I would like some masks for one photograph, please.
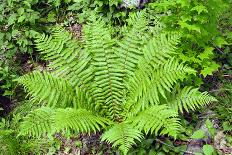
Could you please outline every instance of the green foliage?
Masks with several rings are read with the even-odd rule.
[[[163,32],[160,28],[157,31],[147,32],[151,28],[148,23],[146,15],[141,12],[136,15],[131,17],[132,25],[122,29],[128,33],[117,38],[113,38],[113,29],[102,20],[91,16],[89,22],[84,26],[83,33],[83,39],[80,41],[72,39],[71,35],[61,28],[55,28],[51,36],[39,35],[36,38],[36,46],[50,63],[51,72],[43,71],[42,73],[37,71],[23,76],[18,79],[19,83],[23,84],[26,89],[35,101],[39,102],[42,101],[48,107],[43,107],[30,112],[24,119],[20,126],[20,135],[26,135],[39,136],[46,133],[51,135],[56,131],[65,130],[69,131],[74,130],[82,132],[89,132],[103,129],[105,130],[110,121],[110,129],[102,134],[102,139],[112,143],[117,146],[125,155],[136,140],[142,139],[142,133],[166,134],[176,137],[180,126],[177,110],[168,104],[173,103],[179,103],[178,108],[183,101],[183,109],[188,110],[193,110],[212,101],[217,101],[206,93],[201,93],[192,88],[177,88],[176,85],[190,75],[195,73],[195,71],[179,61],[176,57],[176,46],[178,43],[179,34]],[[176,98],[174,89],[180,93]],[[190,99],[183,99],[184,95]],[[149,41],[144,40],[149,37]],[[140,28],[144,26],[144,30]]]
[[[18,116],[20,115],[14,115],[12,119],[11,118],[5,119],[1,119],[0,126],[0,140],[1,154],[6,155],[4,154],[11,155],[20,154],[24,155],[28,154],[32,152],[36,154],[42,154],[48,151],[49,147],[50,147],[57,144],[54,143],[56,143],[54,139],[50,139],[46,137],[42,138],[36,138],[20,137],[16,137],[18,133],[18,129],[19,121],[22,119]]]
[[[223,130],[225,135],[226,135],[226,139],[228,143],[228,146],[231,146],[232,142],[231,140],[232,122],[232,110],[231,106],[232,96],[232,84],[230,80],[224,80],[223,82],[222,80],[221,88],[220,88],[216,91],[214,93],[218,100],[219,100],[219,104],[214,105],[214,108],[218,118],[219,118],[220,122],[220,125]],[[216,131],[210,131],[213,133]]]
[[[6,154],[13,155],[18,148],[17,149],[18,144],[18,140],[17,142],[12,135],[13,131],[9,129],[1,129],[0,132],[0,145],[2,150],[2,154]],[[1,126],[3,123],[5,122],[1,122]]]
[[[141,141],[139,140],[143,138],[141,131],[135,128],[129,124],[123,123],[119,124],[117,124],[115,125],[103,134],[102,138],[103,142],[105,140],[113,144],[113,147],[118,146],[119,146],[119,149],[123,151],[124,154],[127,154],[128,150],[132,147],[132,145],[136,144],[135,141],[136,140]]]
[[[119,23],[124,21],[121,19],[125,19],[126,13],[127,11],[122,11],[119,9],[118,9],[122,1],[122,0],[81,0],[72,0],[74,1],[70,3],[67,9],[73,12],[78,12],[79,14],[77,18],[78,22],[82,23],[83,22],[88,18],[90,14],[96,14],[100,16],[103,16],[105,21],[111,21],[115,23]]]
[[[216,132],[216,129],[214,127],[212,122],[208,119],[207,119],[205,123],[205,125],[207,128],[209,132],[211,137],[214,137]]]
[[[30,38],[34,37],[36,29],[35,26],[36,21],[37,21],[40,16],[39,12],[32,9],[33,5],[39,2],[37,1],[26,0],[22,2],[18,0],[7,0],[9,1],[5,1],[0,4],[0,13],[1,11],[0,18],[0,48],[1,46],[0,52],[4,57],[9,58],[5,60],[6,62],[13,58],[15,55],[15,53],[19,51],[23,53],[27,52],[31,53],[32,51],[31,44],[32,46],[32,39]]]
[[[47,29],[43,26],[56,23],[56,18],[60,17],[61,20],[64,21],[62,15],[59,11],[55,11],[56,6],[48,4],[50,3],[52,4],[56,2],[44,0],[37,1],[39,0],[6,0],[0,3],[0,9],[0,48],[1,60],[2,60],[11,67],[18,66],[14,63],[17,63],[23,60],[19,60],[21,54],[31,54],[34,52],[33,39],[37,33],[37,32],[42,31]],[[53,13],[55,20],[50,17]],[[67,12],[62,9],[61,12]],[[50,18],[46,17],[49,16]]]
[[[217,101],[214,97],[210,96],[207,92],[200,93],[197,88],[188,87],[184,87],[179,93],[177,88],[177,90],[176,94],[169,98],[175,98],[174,102],[168,101],[169,105],[174,107],[175,109],[179,109],[182,113],[185,111],[189,112],[189,109],[194,110],[197,108],[198,108],[201,106],[207,105],[209,103],[213,101]]]
[[[205,133],[202,129],[198,129],[200,130],[195,131],[191,137],[193,139],[202,139],[206,137]]]
[[[159,137],[159,139],[158,138],[154,139],[155,138],[151,136],[149,137],[145,137],[147,138],[143,140],[142,139],[140,144],[139,142],[137,147],[133,147],[128,153],[130,155],[142,155],[146,154],[151,155],[158,154],[162,155],[169,154],[171,155],[182,154],[186,151],[187,146],[185,145],[179,145],[174,144],[172,140],[167,139],[163,139],[163,137]],[[160,138],[162,140],[159,140]]]
[[[214,60],[215,56],[213,51],[216,46],[220,48],[228,44],[218,29],[218,22],[219,18],[228,6],[226,1],[220,0],[213,0],[205,1],[197,0],[193,1],[181,0],[174,1],[166,0],[160,0],[148,4],[151,11],[162,15],[162,19],[166,25],[168,25],[167,29],[180,32],[182,34],[181,39],[182,44],[180,50],[181,54],[177,56],[183,61],[194,67],[196,69],[205,77],[208,75],[210,75],[220,67]]]
[[[231,9],[230,9],[232,5],[232,1],[229,1],[229,7],[227,8],[225,13],[220,17],[219,26],[220,30],[228,43],[228,46],[227,46],[221,50],[220,51],[217,55],[218,61],[222,62],[223,66],[221,67],[225,70],[222,71],[226,74],[231,74],[232,60],[232,55],[231,51],[232,47],[232,34],[231,30],[232,18],[232,13]]]
[[[4,96],[12,96],[14,95],[14,91],[13,90],[16,84],[17,83],[11,81],[17,77],[17,76],[16,72],[8,66],[5,64],[0,60],[0,88],[2,92],[0,93]]]
[[[75,103],[74,98],[74,93],[73,89],[69,83],[65,80],[64,79],[53,76],[50,74],[45,72],[42,74],[39,72],[33,72],[33,73],[26,75],[17,79],[18,82],[24,84],[25,87],[33,98],[32,97],[33,102],[38,104],[41,103],[45,103],[52,107],[69,107],[73,105]]]
[[[41,7],[45,1],[31,0],[4,0],[6,1],[1,1],[0,6],[0,52],[1,58],[0,56],[1,78],[1,88],[4,92],[4,95],[7,95],[15,97],[16,94],[14,88],[16,83],[11,80],[21,74],[22,70],[22,65],[29,54],[31,59],[34,49],[33,42],[32,38],[38,33],[36,32],[45,29],[41,24],[40,18],[42,17],[41,12],[46,12],[46,9],[41,11]]]
[[[178,131],[180,126],[179,121],[178,117],[177,119],[178,113],[176,112],[177,113],[174,112],[165,105],[162,105],[160,106],[155,105],[141,112],[135,117],[133,117],[131,121],[134,126],[134,128],[138,128],[139,130],[143,130],[146,134],[150,132],[153,133],[155,133],[157,135],[158,133],[163,134],[168,134],[175,137],[177,135],[176,131]],[[165,126],[164,127],[161,131],[161,126]]]
[[[232,123],[232,110],[231,106],[232,96],[232,85],[231,80],[227,79],[228,80],[223,79],[225,80],[220,81],[219,88],[216,88],[218,89],[212,91],[216,97],[218,99],[219,103],[214,105],[212,108],[215,111],[216,115],[216,116],[219,120],[220,125],[221,133],[225,137],[226,143],[226,147],[227,145],[230,149],[232,143],[231,139]],[[210,135],[217,137],[220,134],[216,132],[215,129],[210,121],[207,121],[206,123],[206,127],[207,127],[210,133]],[[214,150],[211,146],[206,146],[205,151],[209,154],[216,154]],[[219,153],[221,153],[218,149]],[[218,139],[214,140],[217,141],[217,140]]]
[[[209,145],[204,145],[203,147],[203,151],[205,155],[213,155],[214,151],[214,150],[213,146]]]
[[[100,117],[95,116],[91,113],[84,109],[72,109],[68,108],[64,109],[54,109],[46,107],[42,107],[42,108],[34,110],[25,117],[25,121],[21,124],[20,128],[20,132],[19,135],[28,135],[38,137],[45,133],[53,134],[63,129],[68,129],[70,128],[78,132],[87,133],[99,131],[102,127],[106,127],[104,126],[110,122],[105,119]]]
[[[221,88],[216,92],[215,93],[215,94],[217,97],[220,103],[221,104],[216,105],[216,109],[215,110],[217,113],[220,120],[225,121],[229,121],[231,125],[232,121],[232,116],[231,118],[232,110],[231,106],[232,94],[232,85],[231,81],[224,80]]]

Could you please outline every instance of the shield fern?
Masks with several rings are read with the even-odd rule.
[[[23,84],[35,102],[43,102],[45,107],[37,109],[26,116],[24,120],[21,124],[21,135],[26,135],[39,136],[46,133],[52,134],[61,130],[73,130],[81,132],[95,132],[101,130],[105,130],[111,128],[102,135],[102,139],[107,141],[118,147],[125,154],[134,143],[143,137],[142,133],[168,134],[175,137],[178,131],[180,125],[178,117],[178,109],[182,112],[192,110],[216,100],[206,93],[201,93],[197,89],[189,87],[175,91],[177,84],[182,81],[190,74],[194,74],[196,72],[175,58],[179,35],[160,31],[155,35],[148,32],[149,28],[147,18],[143,13],[139,13],[131,20],[133,24],[125,30],[128,33],[119,38],[114,38],[112,34],[112,28],[105,24],[103,20],[92,18],[91,21],[84,26],[83,35],[83,41],[73,39],[69,33],[60,27],[53,29],[53,33],[49,36],[42,34],[36,38],[36,46],[50,63],[51,72],[33,72],[23,76],[18,79],[19,83]]]

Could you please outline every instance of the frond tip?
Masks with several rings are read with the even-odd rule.
[[[68,130],[74,130],[80,132],[88,133],[93,132],[100,131],[100,129],[105,127],[106,125],[110,123],[110,121],[104,118],[97,116],[94,115],[90,112],[84,109],[77,109],[79,110],[68,108],[64,109],[58,108],[59,109],[54,109],[46,107],[42,107],[31,112],[26,116],[20,126],[20,134],[18,135],[27,135],[36,137],[40,137],[41,135],[48,134],[52,135],[53,134],[60,131],[65,129]]]
[[[129,119],[132,123],[134,127],[139,128],[137,129],[145,131],[145,133],[149,133],[149,132],[157,134],[167,134],[171,136],[176,137],[177,134],[179,129],[180,125],[177,112],[169,108],[165,105],[155,105],[139,113],[138,116],[133,117]]]
[[[190,108],[192,110],[194,110],[198,108],[208,104],[211,102],[215,102],[218,100],[212,96],[211,96],[206,92],[200,92],[197,88],[189,87],[185,87],[176,94],[174,94],[168,103],[168,104],[176,110],[179,110],[182,114],[184,110],[188,112],[189,112]]]
[[[74,92],[72,87],[69,82],[48,72],[44,72],[42,73],[38,71],[33,72],[25,75],[17,79],[18,83],[22,84],[25,87],[28,92],[32,97],[33,101],[46,103],[48,106],[53,107],[65,107],[72,106],[69,104],[73,103],[74,96]]]
[[[119,124],[114,125],[111,129],[110,129],[103,134],[101,140],[103,141],[107,140],[106,141],[113,144],[113,147],[119,146],[119,149],[125,154],[127,154],[128,150],[132,147],[131,146],[135,144],[135,140],[141,141],[139,140],[143,138],[141,131],[140,133],[140,131],[129,124],[123,123]]]

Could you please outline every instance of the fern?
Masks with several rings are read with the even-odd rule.
[[[18,82],[24,85],[26,89],[32,97],[33,102],[37,102],[41,103],[41,102],[45,103],[49,106],[54,107],[73,107],[74,92],[73,89],[69,83],[69,82],[59,77],[54,76],[47,72],[40,73],[39,71],[35,71],[31,73],[21,77],[17,79]]]
[[[120,102],[121,104],[121,95],[122,95],[120,91],[122,87],[120,75],[114,65],[117,59],[112,48],[115,42],[111,37],[111,33],[109,28],[106,28],[104,22],[101,20],[94,20],[94,22],[85,27],[83,31],[86,32],[84,36],[86,45],[84,49],[88,51],[92,54],[93,58],[92,64],[95,72],[94,82],[92,86],[92,93],[97,104],[101,105],[102,109],[107,107],[106,115],[116,120],[119,119],[119,113],[121,110]],[[110,109],[107,108],[110,107]]]
[[[62,28],[60,27],[55,27],[51,36],[43,35],[45,34],[39,35],[38,35],[35,41],[36,42],[36,46],[39,51],[43,51],[40,53],[44,56],[45,60],[52,61],[49,65],[49,67],[53,69],[55,74],[69,80],[72,84],[73,85],[77,85],[81,87],[89,81],[92,77],[92,73],[91,68],[87,69],[87,67],[91,59],[88,52],[81,50],[81,46],[78,46],[82,43],[77,43],[77,40],[73,39],[71,34]]]
[[[129,148],[143,137],[143,133],[148,134],[166,134],[175,137],[178,133],[180,126],[178,115],[178,108],[180,112],[192,110],[210,103],[216,100],[205,92],[201,93],[197,89],[190,87],[181,88],[176,86],[180,82],[187,78],[189,74],[195,74],[195,71],[182,63],[176,57],[176,47],[179,42],[179,35],[162,31],[162,29],[152,32],[147,32],[151,29],[145,13],[133,14],[128,22],[128,26],[122,29],[126,34],[118,38],[114,38],[112,32],[112,28],[101,19],[91,17],[90,22],[85,25],[83,31],[83,40],[76,40],[66,31],[59,27],[54,29],[51,36],[44,35],[40,35],[36,39],[36,46],[50,63],[51,72],[36,72],[30,73],[19,78],[18,82],[24,85],[34,102],[43,103],[44,107],[37,109],[26,116],[24,120],[21,124],[21,135],[40,136],[44,134],[53,134],[62,130],[71,130],[89,133],[107,129],[110,124],[109,130],[103,133],[102,139],[107,141],[118,147],[125,154],[128,152]]]
[[[200,93],[197,88],[188,87],[184,87],[181,91],[180,89],[179,92],[175,92],[175,91],[171,94],[173,95],[169,97],[169,101],[167,101],[168,105],[174,109],[179,110],[182,114],[184,110],[188,112],[189,112],[190,108],[192,110],[194,110],[205,105],[209,104],[209,103],[214,101],[214,102],[218,101],[213,97],[211,96],[206,92]]]
[[[76,131],[86,133],[86,132],[89,133],[99,131],[106,126],[106,125],[111,123],[111,121],[106,119],[99,116],[96,116],[84,109],[80,109],[74,110],[76,109],[67,108],[69,109],[57,109],[54,114],[53,117],[56,129],[58,131],[63,129],[66,128],[74,129]]]
[[[169,108],[165,105],[155,105],[141,112],[136,116],[129,119],[132,123],[134,127],[139,129],[140,130],[144,130],[147,135],[149,132],[153,133],[153,132],[157,135],[159,134],[157,133],[164,134],[168,134],[175,137],[177,134],[178,129],[179,131],[180,126],[179,124],[178,113]]]
[[[121,68],[122,73],[123,71],[123,77],[125,78],[129,78],[133,75],[137,65],[138,61],[141,57],[143,54],[143,46],[147,43],[147,39],[149,39],[149,34],[145,32],[148,31],[148,21],[145,13],[141,13],[139,14],[132,14],[130,20],[127,21],[130,25],[125,28],[127,29],[123,31],[124,35],[124,37],[118,41],[117,40],[118,47],[114,49],[116,50],[115,54],[120,58],[118,64]]]
[[[22,135],[26,135],[38,137],[42,135],[43,134],[47,133],[51,134],[55,133],[55,132],[52,125],[53,123],[51,119],[51,116],[54,115],[53,110],[49,108],[41,108],[31,112],[24,118],[25,120],[20,126],[20,131],[19,136]]]
[[[113,147],[119,146],[119,149],[123,151],[124,154],[127,154],[128,150],[130,149],[133,144],[135,144],[135,140],[141,141],[139,140],[143,137],[141,132],[137,129],[133,127],[133,126],[129,124],[121,123],[122,124],[117,124],[115,125],[109,130],[102,135],[102,141],[107,140],[105,141],[109,141],[108,142],[113,144]]]
[[[72,129],[79,132],[88,133],[92,132],[101,131],[99,130],[107,125],[105,124],[109,124],[110,122],[109,120],[96,116],[84,109],[73,109],[69,108],[63,109],[54,109],[46,107],[42,107],[33,111],[28,115],[26,116],[25,121],[21,124],[20,129],[20,134],[18,135],[26,135],[39,137],[45,133],[52,134],[61,130],[68,129],[66,130]]]

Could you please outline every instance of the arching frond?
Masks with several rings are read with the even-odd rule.
[[[166,62],[166,60],[171,58],[176,54],[175,50],[177,49],[176,46],[179,42],[179,35],[174,33],[159,33],[148,41],[146,46],[144,46],[143,51],[144,56],[143,57],[138,63],[139,68],[140,67],[143,67],[144,64],[149,64],[154,67],[158,66],[161,64]]]
[[[53,109],[46,107],[42,107],[44,108],[37,109],[29,113],[24,119],[24,121],[20,124],[20,128],[19,135],[17,136],[26,135],[36,137],[38,137],[47,133],[50,134],[56,133],[55,132],[53,124],[53,120],[51,118],[54,114],[54,113]]]
[[[73,89],[69,82],[52,74],[48,72],[44,72],[42,73],[38,71],[33,72],[25,75],[17,79],[17,81],[25,87],[34,102],[45,103],[49,106],[54,107],[63,107],[72,106],[74,98],[75,98]]]
[[[54,74],[55,74],[69,80],[70,81],[72,85],[81,87],[82,85],[87,83],[93,78],[92,75],[92,70],[88,66],[91,59],[91,58],[88,52],[82,50],[82,46],[81,43],[74,39],[72,37],[71,33],[70,33],[63,28],[59,27],[54,27],[52,30],[52,35],[48,36],[44,34],[38,35],[35,41],[37,49],[43,54],[46,60],[50,61],[49,66],[49,67],[53,69]]]
[[[182,114],[184,110],[188,112],[189,112],[189,109],[194,110],[205,105],[209,104],[209,103],[217,101],[213,96],[211,96],[206,92],[199,92],[197,88],[189,87],[185,87],[181,90],[178,89],[177,92],[172,92],[170,97],[167,102],[169,106],[175,108],[173,109],[179,110]]]
[[[42,107],[31,112],[26,116],[20,126],[20,134],[18,135],[26,135],[38,137],[44,134],[53,134],[56,132],[63,130],[73,130],[79,132],[88,133],[93,132],[100,131],[100,129],[105,127],[106,124],[110,124],[110,121],[104,118],[97,116],[94,115],[90,112],[84,109],[77,109],[79,110],[69,108],[63,109],[54,109],[46,107]]]
[[[131,147],[133,145],[134,145],[136,140],[139,141],[143,138],[142,133],[137,129],[132,126],[132,125],[124,123],[120,123],[122,124],[117,124],[115,125],[103,134],[101,139],[102,141],[106,141],[114,145],[112,146],[115,147],[119,147],[120,150],[126,155],[128,151]]]
[[[139,60],[143,54],[143,46],[148,43],[146,41],[150,38],[149,34],[145,32],[148,30],[148,25],[149,21],[148,21],[145,13],[143,12],[138,12],[138,13],[131,14],[129,19],[127,20],[128,24],[128,25],[123,32],[123,37],[121,38],[117,42],[118,47],[115,48],[115,53],[119,58],[119,63],[117,64],[123,74],[123,79],[128,78],[132,76],[133,75]]]
[[[121,105],[120,105],[122,97],[122,91],[121,93],[122,85],[122,81],[121,77],[120,70],[118,70],[116,65],[118,60],[112,48],[115,44],[115,40],[111,38],[111,29],[106,27],[106,25],[103,20],[100,19],[88,24],[83,30],[84,34],[85,42],[85,50],[89,51],[92,55],[93,59],[91,63],[94,69],[94,81],[91,86],[93,97],[97,105],[100,105],[101,108],[106,109],[106,115],[116,120],[120,118],[119,114],[121,110]]]
[[[99,131],[107,125],[111,124],[112,122],[102,117],[93,115],[92,113],[84,109],[74,109],[69,108],[65,109],[56,109],[55,112],[54,116],[52,116],[53,121],[54,119],[55,126],[57,131],[65,129],[69,129],[84,133],[87,133]]]
[[[178,113],[175,111],[169,108],[165,105],[154,105],[143,111],[138,114],[137,116],[129,118],[129,120],[134,126],[134,127],[139,129],[145,131],[145,133],[149,133],[149,132],[157,134],[167,134],[174,137],[176,136],[180,127],[179,119],[176,117],[178,117]]]
[[[146,108],[150,105],[159,104],[160,102],[160,96],[166,98],[166,92],[170,92],[172,89],[175,83],[182,80],[186,77],[187,74],[194,73],[194,72],[195,71],[183,64],[178,63],[178,61],[173,59],[169,59],[171,60],[167,60],[162,64],[158,66],[157,65],[148,67],[145,67],[149,65],[150,64],[144,64],[143,68],[142,69],[142,65],[136,73],[136,76],[130,80],[129,86],[128,88],[130,93],[128,98],[130,99],[127,102],[127,108],[131,107],[130,112],[134,113],[135,114],[141,110],[147,109]]]
[[[179,79],[177,78],[184,77],[179,75],[184,73],[187,71],[187,67],[179,66],[178,62],[170,60],[175,53],[176,45],[179,41],[178,40],[179,36],[175,34],[165,34],[161,33],[148,41],[147,45],[143,49],[143,57],[140,58],[138,64],[138,69],[135,71],[134,76],[127,80],[126,85],[129,93],[130,91],[129,97],[129,101],[126,102],[130,106],[138,102],[139,98],[146,94],[148,95],[148,91],[151,86],[153,90],[149,92],[154,94],[149,95],[152,103],[159,103],[159,92],[164,96],[164,92],[165,88],[169,90],[173,86],[171,85]],[[159,77],[163,78],[168,77],[163,82]],[[138,105],[142,105],[149,102],[140,101],[144,103]],[[145,99],[149,99],[146,95]],[[169,66],[175,64],[175,66]],[[161,85],[160,80],[162,83]]]

